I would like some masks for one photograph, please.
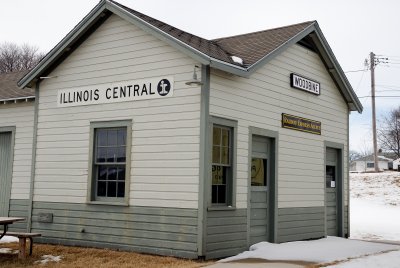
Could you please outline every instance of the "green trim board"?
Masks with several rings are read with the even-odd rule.
[[[38,125],[38,118],[39,104],[40,92],[39,90],[40,84],[42,80],[37,80],[35,86],[35,93],[34,116],[33,133],[32,148],[32,153],[31,166],[30,181],[29,202],[28,213],[28,217],[27,232],[31,232],[32,216],[33,197],[34,195],[34,186],[36,166],[37,141]]]
[[[329,148],[336,149],[338,153],[337,156],[337,178],[336,185],[337,215],[337,228],[338,230],[337,235],[340,237],[344,237],[344,156],[343,158],[344,150],[344,145],[339,143],[328,141],[324,141],[324,168],[328,163],[326,151],[328,147]],[[328,201],[326,196],[327,194],[325,190],[325,229],[326,235],[328,232],[328,226],[327,222],[328,218],[328,210],[327,212]]]
[[[1,216],[8,216],[10,209],[10,203],[12,183],[13,173],[14,154],[15,138],[16,127],[12,126],[13,127],[0,127],[0,145],[2,145],[0,148],[0,181],[1,185],[0,192],[0,210]]]
[[[269,229],[269,238],[270,242],[277,242],[278,210],[278,167],[278,163],[279,133],[275,131],[249,126],[249,145],[248,160],[251,164],[252,152],[252,139],[253,135],[265,137],[271,139],[271,147],[270,158],[271,173],[267,181],[268,189],[268,207]],[[247,212],[247,242],[250,247],[250,231],[251,225],[250,221],[251,193],[251,171],[249,166],[248,177],[248,183]]]
[[[211,149],[208,145],[209,143],[209,116],[210,94],[210,67],[206,65],[202,65],[201,80],[203,84],[201,87],[200,119],[200,149],[199,172],[199,194],[198,201],[199,199],[198,212],[198,256],[205,256],[206,250],[206,238],[207,232],[206,228],[207,222],[207,205],[209,190],[205,190],[212,186],[208,184],[208,177],[210,166],[208,163],[210,163],[209,157]]]

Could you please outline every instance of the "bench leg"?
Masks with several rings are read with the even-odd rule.
[[[32,254],[33,244],[33,238],[31,237],[29,237],[30,243],[30,247],[29,256],[33,255]]]
[[[24,237],[20,237],[19,240],[19,254],[18,258],[21,259],[25,259],[26,257],[26,238]]]

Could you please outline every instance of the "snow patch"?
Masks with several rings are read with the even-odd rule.
[[[60,262],[61,260],[61,256],[45,255],[41,256],[42,260],[35,261],[35,264],[39,264],[43,265],[48,263],[49,262]]]
[[[18,242],[18,238],[16,237],[9,236],[5,235],[2,239],[1,237],[0,244],[3,243],[7,243]]]
[[[242,59],[239,57],[235,56],[231,56],[231,58],[234,62],[239,64],[242,65],[243,65],[243,59]]]
[[[400,251],[391,251],[393,252],[383,253],[378,255],[368,256],[364,258],[355,259],[345,262],[330,266],[326,266],[328,267],[335,268],[374,268],[378,267],[393,268],[397,268],[399,267],[400,257]]]
[[[279,261],[283,260],[288,261],[301,261],[319,263],[329,263],[337,261],[343,261],[351,258],[380,253],[391,250],[400,250],[400,246],[394,245],[366,242],[364,241],[352,240],[336,237],[329,237],[311,241],[300,241],[276,244],[265,242],[261,242],[251,246],[249,251],[244,252],[235,256],[220,260],[220,262],[228,262],[251,258],[255,258],[268,260]]]
[[[18,254],[18,250],[14,250],[10,248],[0,248],[0,253],[7,254]]]

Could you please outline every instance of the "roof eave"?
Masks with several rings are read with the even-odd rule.
[[[352,87],[336,58],[333,52],[323,34],[318,24],[316,23],[314,24],[315,30],[311,35],[312,40],[313,39],[317,46],[319,51],[324,59],[326,64],[328,64],[328,69],[339,85],[342,90],[341,90],[345,97],[349,107],[350,111],[357,111],[362,114],[363,107]]]
[[[106,0],[101,0],[74,28],[74,29],[69,32],[35,67],[22,78],[18,81],[17,85],[21,88],[24,88],[34,81],[39,78],[42,73],[46,71],[46,69],[60,57],[60,55],[67,51],[69,46],[75,41],[77,41],[83,34],[96,20],[102,13],[105,9]]]

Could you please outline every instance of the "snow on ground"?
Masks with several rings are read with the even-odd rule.
[[[400,241],[400,176],[400,172],[385,172],[381,173],[370,173],[350,174],[350,232],[351,238],[373,240],[387,240]]]
[[[352,240],[336,237],[328,237],[322,239],[307,241],[299,241],[277,244],[265,242],[261,242],[251,246],[249,251],[244,252],[235,256],[221,260],[220,262],[228,262],[251,258],[270,260],[277,261],[283,260],[290,261],[299,261],[319,263],[329,263],[337,261],[344,261],[350,258],[356,258],[362,256],[380,253],[392,250],[400,250],[400,246],[387,244],[366,242],[364,241]]]
[[[61,256],[45,255],[41,256],[42,260],[35,261],[35,264],[39,264],[43,265],[48,263],[49,262],[60,262],[61,260]]]
[[[354,259],[347,262],[345,262],[338,264],[330,266],[325,266],[328,268],[364,268],[374,268],[378,267],[391,268],[398,268],[400,265],[400,251],[394,251],[386,253],[385,253],[369,256],[362,258]]]
[[[13,237],[5,235],[2,239],[1,237],[0,243],[6,243],[17,242],[19,241],[17,237]]]

